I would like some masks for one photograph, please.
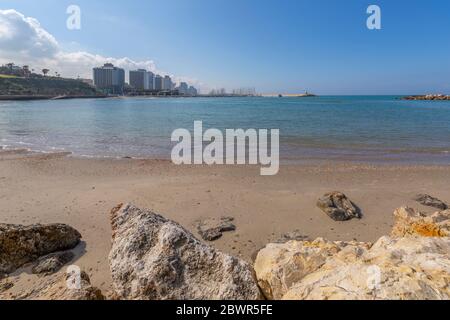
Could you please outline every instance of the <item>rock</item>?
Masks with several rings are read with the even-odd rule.
[[[13,286],[14,288],[14,284],[13,283],[8,281],[3,281],[5,282],[0,282],[0,293],[2,293],[12,288]]]
[[[300,230],[294,230],[294,231],[283,234],[279,239],[274,242],[277,243],[285,243],[293,240],[300,241],[304,241],[308,240],[309,237],[304,235]]]
[[[118,206],[112,210],[112,216],[111,220],[113,233],[112,247],[109,258],[114,289],[118,297],[122,299],[151,300],[202,300],[206,299],[223,300],[232,300],[236,299],[249,300],[261,299],[261,295],[255,279],[253,269],[251,265],[241,260],[218,251],[196,239],[193,235],[178,224],[148,210],[142,210],[132,205],[128,204]]]
[[[267,299],[274,300],[280,300],[294,284],[298,282],[307,275],[314,272],[324,265],[328,259],[332,257],[344,249],[357,251],[359,247],[363,248],[369,246],[365,244],[354,242],[349,243],[341,242],[332,242],[319,238],[312,242],[308,241],[292,241],[282,244],[269,244],[258,253],[254,266],[260,288]]]
[[[412,200],[414,200],[425,206],[428,206],[436,208],[442,210],[446,210],[448,209],[448,205],[442,201],[429,195],[425,194],[419,194]]]
[[[429,95],[424,95],[408,96],[401,98],[404,100],[450,100],[450,96],[441,94],[427,94]]]
[[[75,255],[69,251],[59,252],[55,253],[39,258],[35,264],[32,269],[33,274],[40,274],[47,275],[52,274],[60,270],[62,267],[73,259]]]
[[[349,220],[353,218],[361,218],[361,215],[359,211],[354,205],[343,193],[339,192],[332,192],[326,194],[318,200],[317,205],[320,209],[324,211],[329,217],[336,221],[345,221]]]
[[[79,272],[71,271],[73,272],[66,273],[62,275],[58,274],[48,277],[42,278],[42,281],[37,286],[19,294],[15,299],[20,300],[104,300],[105,298],[99,289],[91,285],[89,277],[84,271]]]
[[[392,231],[391,236],[396,237],[418,236],[427,237],[448,237],[450,234],[450,210],[440,211],[428,216],[411,208],[403,207],[398,209],[394,212],[395,222]]]
[[[303,300],[316,300],[345,299],[354,300],[393,299],[445,300],[450,299],[450,238],[448,237],[450,228],[450,210],[438,212],[429,217],[408,207],[395,210],[395,223],[391,237],[382,237],[375,244],[354,242],[334,242],[318,239],[312,242],[304,241],[293,241],[283,244],[269,244],[259,252],[255,262],[255,269],[259,285],[268,299]]]
[[[0,273],[10,273],[27,263],[31,262],[42,256],[55,252],[73,249],[80,241],[81,237],[80,233],[71,227],[63,224],[38,225],[24,226],[20,225],[0,224],[0,247],[2,250],[0,257]]]
[[[208,241],[214,241],[222,237],[223,232],[235,231],[237,227],[233,224],[234,218],[232,217],[222,217],[218,219],[216,218],[211,218],[203,220],[198,222],[197,229],[199,234],[203,240]]]
[[[450,281],[450,238],[404,238],[394,239],[387,237],[383,237],[368,250],[362,248],[358,254],[347,252],[338,254],[329,259],[320,269],[306,276],[288,290],[282,299],[289,300],[448,300],[450,296],[450,289],[448,285]]]

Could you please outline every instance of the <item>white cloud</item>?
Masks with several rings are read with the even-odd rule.
[[[119,58],[109,57],[82,51],[75,51],[71,52],[63,50],[55,38],[40,25],[39,21],[33,18],[25,16],[15,10],[0,10],[0,63],[4,63],[13,62],[20,65],[26,64],[37,70],[44,68],[48,68],[53,72],[59,72],[62,76],[75,78],[79,76],[83,78],[92,78],[92,68],[103,64],[109,62],[126,70],[141,68],[146,69],[164,75],[169,74],[157,69],[155,64],[152,60],[142,61],[135,61],[126,57]],[[171,75],[175,81],[186,81],[193,85],[203,89],[207,87],[195,79]]]

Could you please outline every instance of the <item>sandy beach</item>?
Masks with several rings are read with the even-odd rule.
[[[64,154],[33,154],[17,151],[2,151],[0,155],[0,222],[13,224],[56,223],[66,223],[79,230],[83,238],[83,244],[76,249],[77,257],[73,263],[79,266],[91,276],[92,283],[106,293],[111,287],[108,261],[111,239],[109,212],[117,204],[130,202],[140,207],[148,208],[178,222],[197,235],[196,220],[211,217],[231,216],[235,218],[236,231],[227,233],[220,239],[210,244],[222,251],[251,261],[258,249],[294,230],[312,239],[322,237],[332,240],[344,240],[373,241],[390,232],[393,223],[392,212],[401,205],[408,205],[430,213],[435,211],[431,208],[423,207],[411,199],[415,194],[425,192],[445,200],[450,199],[448,184],[450,177],[450,167],[436,166],[406,166],[356,164],[339,162],[282,166],[278,176],[265,177],[259,176],[259,167],[241,166],[175,166],[171,162],[162,160],[104,159],[86,159],[71,157]],[[336,189],[345,193],[362,209],[363,219],[336,223],[316,207],[316,201],[322,194]],[[13,274],[15,285],[10,294],[31,287],[40,278],[22,269]]]

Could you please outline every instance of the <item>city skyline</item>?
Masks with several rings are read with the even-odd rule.
[[[276,3],[269,1],[249,1],[244,4],[233,1],[206,2],[202,1],[174,1],[170,3],[130,1],[125,4],[98,1],[94,3],[83,0],[77,1],[82,13],[81,30],[68,30],[66,9],[73,2],[46,0],[36,3],[26,0],[20,2],[5,0],[0,9],[0,64],[14,61],[19,64],[31,64],[60,72],[62,76],[87,78],[92,68],[110,62],[128,71],[142,68],[157,74],[168,75],[177,82],[187,82],[207,92],[213,89],[224,88],[230,91],[237,87],[254,87],[261,93],[283,93],[308,91],[323,95],[328,94],[409,94],[431,92],[450,93],[450,44],[445,40],[450,26],[449,14],[450,2],[438,0],[430,7],[425,0],[416,1],[412,4],[382,0],[371,2],[360,0],[342,3],[330,1],[282,1]],[[380,5],[382,15],[382,30],[370,30],[366,27],[367,9],[370,4]],[[55,13],[49,20],[49,10]]]

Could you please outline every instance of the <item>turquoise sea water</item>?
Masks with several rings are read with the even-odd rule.
[[[145,157],[166,158],[170,157],[172,130],[179,128],[193,129],[194,120],[202,120],[204,128],[280,129],[280,154],[282,159],[296,161],[315,159],[334,159],[381,162],[386,161],[450,164],[450,102],[402,101],[396,97],[386,96],[367,97],[363,96],[331,96],[312,98],[175,98],[157,99],[143,98],[0,102],[0,144],[7,148],[26,148],[37,151],[68,151],[79,156],[110,157]]]

